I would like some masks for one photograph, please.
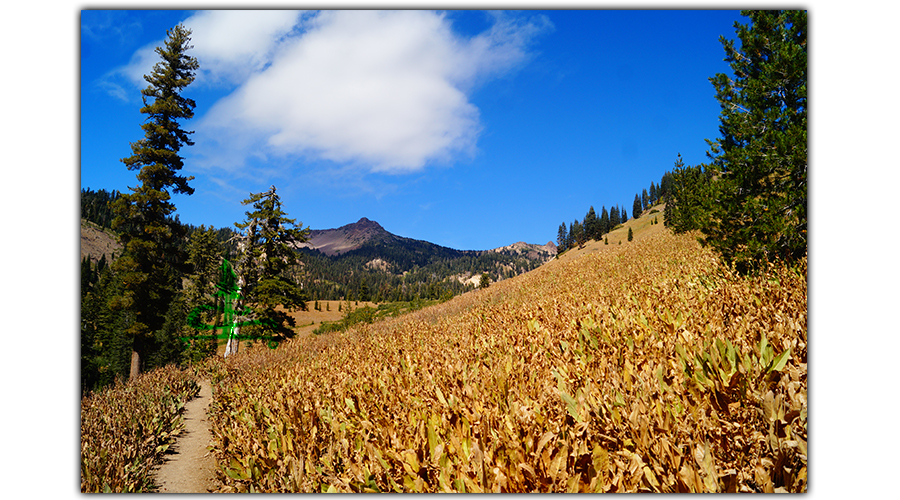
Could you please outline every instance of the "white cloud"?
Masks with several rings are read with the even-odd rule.
[[[290,33],[299,22],[303,11],[271,11],[267,10],[253,11],[219,10],[215,11],[200,11],[183,21],[183,26],[192,31],[191,42],[193,48],[187,53],[202,62],[194,85],[227,85],[234,86],[242,83],[254,73],[263,69],[271,60],[272,52],[283,37]],[[127,92],[122,88],[126,81],[138,90],[147,86],[143,76],[151,73],[155,64],[160,60],[155,48],[165,46],[164,38],[148,44],[137,50],[127,65],[115,69],[107,74],[98,82],[98,86],[117,98],[127,101]]]
[[[217,103],[198,125],[198,147],[202,139],[213,149],[200,147],[206,157],[220,167],[240,169],[251,154],[265,159],[290,155],[362,166],[371,171],[397,173],[421,170],[428,162],[445,161],[459,154],[473,154],[480,129],[479,111],[468,99],[466,92],[482,81],[510,70],[527,58],[527,46],[534,35],[546,27],[546,22],[529,23],[496,15],[491,29],[468,40],[455,34],[447,17],[438,13],[422,11],[326,11],[308,20],[302,34],[287,39],[277,49],[270,65],[253,75],[237,91]]]
[[[211,80],[207,83],[223,82],[228,83],[241,83],[253,73],[261,70],[270,62],[272,54],[280,40],[291,32],[298,23],[303,13],[299,11],[288,11],[266,10],[258,11],[217,10],[198,12],[184,21],[184,26],[192,31],[191,37],[193,48],[190,54],[202,62],[198,80]]]
[[[199,167],[237,173],[275,159],[290,161],[296,158],[356,166],[375,172],[401,173],[421,170],[428,164],[473,154],[481,127],[478,111],[466,94],[485,81],[508,72],[527,60],[529,45],[534,36],[550,25],[542,16],[527,21],[499,13],[493,15],[490,29],[469,39],[454,33],[449,17],[429,11],[369,11],[343,10],[312,13],[269,11],[222,11],[198,12],[184,22],[192,32],[193,54],[201,62],[198,84],[238,86],[233,92],[219,101],[194,125],[196,146],[190,152]],[[142,50],[122,72],[138,80],[153,66]]]

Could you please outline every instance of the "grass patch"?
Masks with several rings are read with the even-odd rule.
[[[343,331],[358,324],[370,324],[385,318],[395,317],[446,301],[448,299],[428,300],[417,299],[413,301],[404,301],[384,303],[380,304],[376,307],[367,306],[352,310],[346,310],[344,316],[341,320],[333,322],[323,321],[320,327],[312,331],[317,335]]]

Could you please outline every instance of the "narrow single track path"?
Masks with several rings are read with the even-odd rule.
[[[215,489],[215,459],[207,449],[211,441],[207,412],[212,396],[211,384],[207,381],[202,379],[198,396],[185,404],[184,427],[170,449],[175,453],[165,454],[164,463],[159,466],[155,476],[159,493],[206,493]]]

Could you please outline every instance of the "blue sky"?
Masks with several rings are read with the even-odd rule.
[[[709,76],[729,70],[718,36],[734,37],[733,22],[746,20],[736,11],[690,10],[507,11],[279,12],[126,11],[84,10],[80,16],[80,173],[81,187],[124,191],[138,182],[119,160],[130,155],[129,143],[142,137],[140,89],[158,56],[151,49],[162,44],[168,29],[182,22],[193,31],[191,52],[201,64],[197,80],[183,92],[197,102],[194,118],[183,123],[197,144],[181,149],[195,195],[173,195],[179,216],[184,222],[225,227],[244,219],[242,200],[275,184],[288,214],[312,229],[337,227],[368,216],[396,234],[460,249],[488,249],[520,241],[539,243],[555,240],[559,223],[581,219],[590,207],[622,205],[630,212],[634,196],[671,168],[679,152],[688,165],[706,161],[706,138],[717,138],[718,108]]]

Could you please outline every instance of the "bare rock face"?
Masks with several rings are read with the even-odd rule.
[[[308,241],[297,246],[302,247],[316,249],[329,256],[339,255],[358,248],[369,241],[376,240],[387,241],[396,237],[387,231],[378,223],[364,217],[355,223],[348,224],[335,229],[311,230]]]
[[[117,238],[111,231],[103,229],[95,224],[86,221],[82,219],[80,233],[81,240],[80,247],[81,258],[88,257],[95,264],[104,254],[106,257],[106,262],[111,263],[114,257],[120,253],[122,247]]]
[[[539,260],[546,262],[550,260],[556,256],[557,250],[556,246],[552,241],[544,245],[531,244],[523,242],[518,242],[511,245],[497,248],[489,251],[494,252],[512,255],[520,255],[528,258],[532,260]]]

